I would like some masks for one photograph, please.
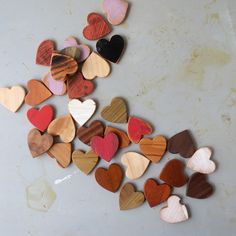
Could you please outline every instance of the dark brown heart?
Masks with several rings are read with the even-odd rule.
[[[212,185],[211,184],[207,182],[207,175],[200,173],[196,172],[190,176],[189,181],[187,186],[186,195],[192,198],[203,199],[207,198],[212,195],[212,194],[214,190]]]

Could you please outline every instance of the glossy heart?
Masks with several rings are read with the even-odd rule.
[[[54,41],[50,40],[46,40],[42,42],[41,42],[37,50],[36,57],[36,64],[46,66],[50,66],[50,65],[52,54],[53,53],[55,49],[55,45]]]

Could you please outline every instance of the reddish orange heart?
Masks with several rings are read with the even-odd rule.
[[[54,53],[55,47],[54,41],[50,40],[43,40],[45,41],[41,42],[37,50],[36,59],[36,64],[46,66],[50,66],[50,64],[53,51]]]

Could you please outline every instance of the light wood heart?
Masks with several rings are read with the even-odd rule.
[[[65,168],[69,166],[71,162],[71,152],[72,150],[71,143],[56,143],[48,150],[48,154],[52,157],[56,159],[57,163],[63,168]]]
[[[94,52],[92,52],[88,58],[87,58],[82,67],[82,73],[85,78],[89,80],[91,80],[97,77],[101,77],[103,78],[108,76],[110,72],[110,66],[108,62],[100,56]]]
[[[88,99],[83,102],[77,99],[72,99],[68,104],[68,108],[70,113],[76,122],[81,126],[83,126],[91,117],[94,113],[96,109],[96,104],[92,99]]]
[[[88,175],[94,168],[95,167],[99,160],[99,158],[93,150],[91,150],[85,153],[84,152],[80,150],[77,150],[72,153],[72,158],[73,162],[84,174]]]
[[[4,107],[13,112],[15,112],[20,108],[24,101],[25,95],[25,91],[23,87],[19,86],[14,86],[10,88],[0,88],[0,105],[1,103]]]
[[[212,150],[210,148],[206,147],[201,147],[203,148],[198,149],[188,161],[187,166],[189,168],[193,170],[194,171],[205,174],[209,174],[215,171],[216,167],[215,163],[214,162],[210,160],[212,154]]]
[[[174,195],[173,195],[169,197],[167,201],[168,206],[161,209],[160,212],[160,218],[164,221],[168,222],[169,223],[177,223],[185,221],[189,219],[189,217],[188,212],[186,206],[181,204],[180,201],[181,200],[178,196]]]
[[[127,166],[126,175],[129,179],[137,179],[143,175],[147,168],[150,162],[147,158],[140,154],[135,152],[128,152],[124,154],[123,154],[121,158],[122,165],[123,164]]]
[[[66,143],[68,143],[72,141],[74,139],[76,130],[75,127],[74,122],[71,116],[69,115],[64,115],[66,116],[61,116],[53,120],[49,125],[47,130],[49,134],[56,136],[59,136],[62,141]]]
[[[144,203],[145,199],[144,194],[141,192],[137,192],[135,191],[135,187],[130,183],[126,183],[122,188],[119,197],[119,202],[120,210],[125,210],[132,209],[136,208],[140,206]]]

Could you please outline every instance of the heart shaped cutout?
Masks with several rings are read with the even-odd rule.
[[[55,45],[54,41],[50,40],[44,40],[43,43],[42,41],[38,47],[36,55],[36,64],[46,66],[50,66],[51,58],[53,53],[55,49]]]
[[[67,47],[61,50],[60,53],[61,54],[66,55],[75,59],[75,60],[79,60],[78,59],[80,56],[80,50],[75,46],[69,46],[71,47]]]

